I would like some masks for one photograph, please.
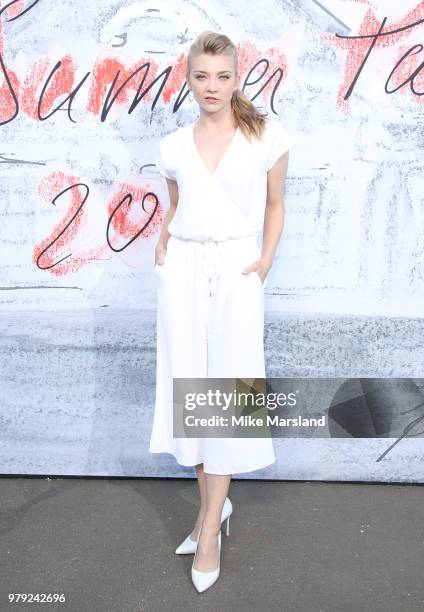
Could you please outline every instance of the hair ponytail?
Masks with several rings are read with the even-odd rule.
[[[267,115],[259,112],[246,95],[239,90],[236,90],[233,94],[231,102],[231,106],[237,123],[241,130],[250,141],[252,135],[260,139],[264,129]]]

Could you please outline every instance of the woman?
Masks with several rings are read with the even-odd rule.
[[[155,251],[155,268],[158,291],[156,396],[154,420],[149,451],[172,453],[180,465],[195,467],[200,493],[200,509],[192,532],[176,550],[177,554],[195,553],[192,569],[192,580],[199,593],[212,585],[219,576],[222,522],[227,519],[227,534],[232,505],[227,495],[232,474],[252,471],[272,464],[275,460],[272,438],[173,438],[173,378],[265,378],[264,343],[264,282],[271,265],[284,223],[283,194],[291,140],[283,126],[276,120],[267,120],[240,91],[236,48],[227,36],[207,31],[199,35],[191,46],[187,60],[187,82],[200,108],[200,119],[170,133],[160,141],[157,166],[167,181],[170,203]],[[263,230],[263,247],[259,248],[257,238]]]

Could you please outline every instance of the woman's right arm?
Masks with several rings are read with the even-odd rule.
[[[167,243],[170,236],[168,231],[168,227],[175,214],[178,203],[178,186],[177,181],[166,178],[169,194],[170,206],[165,215],[162,226],[160,236],[155,248],[155,264],[163,265],[165,259]]]

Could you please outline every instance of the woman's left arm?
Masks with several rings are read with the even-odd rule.
[[[284,208],[284,194],[288,165],[289,152],[287,151],[277,160],[273,166],[267,173],[267,196],[264,220],[264,225],[262,251],[261,258],[245,269],[246,273],[255,270],[259,275],[263,283],[272,265],[273,260],[278,243],[283,230],[285,213]]]

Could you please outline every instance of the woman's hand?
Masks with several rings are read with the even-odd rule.
[[[155,248],[155,265],[162,265],[165,263],[166,251],[167,251],[166,246],[161,243],[158,243]]]
[[[264,258],[261,258],[246,268],[242,270],[242,273],[247,274],[251,273],[253,271],[257,273],[263,285],[263,283],[273,263]]]

